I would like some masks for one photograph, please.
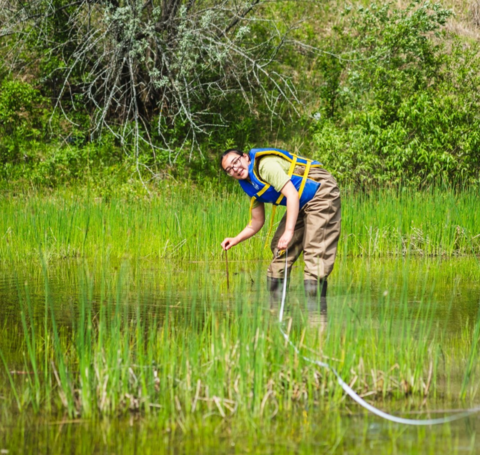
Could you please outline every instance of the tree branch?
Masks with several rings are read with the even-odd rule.
[[[260,2],[260,0],[254,0],[250,6],[242,13],[235,18],[227,27],[222,33],[224,35],[228,34],[229,31],[233,28],[253,10]]]

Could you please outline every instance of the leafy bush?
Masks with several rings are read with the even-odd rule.
[[[346,21],[336,32],[344,54],[334,57],[327,53],[320,63],[324,83],[319,92],[322,108],[316,115],[317,121],[313,128],[313,139],[317,156],[344,182],[351,182],[360,186],[375,184],[405,184],[420,185],[439,181],[478,184],[480,165],[480,108],[478,97],[480,82],[478,75],[480,67],[477,57],[478,45],[466,46],[458,40],[451,40],[451,49],[447,52],[444,33],[441,28],[452,13],[436,4],[412,2],[404,11],[389,4],[346,11]]]
[[[45,128],[47,111],[45,108],[45,100],[38,90],[28,83],[16,80],[4,79],[0,85],[0,130],[1,134],[0,149],[0,163],[4,164],[9,163],[15,163],[22,159],[26,158],[21,152],[21,144],[27,141],[37,141],[42,140]]]

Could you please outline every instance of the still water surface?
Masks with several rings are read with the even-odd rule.
[[[33,415],[14,416],[5,409],[1,410],[0,453],[65,454],[178,453],[346,453],[424,454],[480,453],[480,439],[475,436],[480,423],[478,415],[450,424],[433,427],[415,428],[392,424],[367,414],[345,397],[345,408],[294,409],[275,416],[275,422],[267,425],[215,418],[199,420],[196,431],[184,431],[180,428],[156,424],[155,417],[147,418],[137,415],[93,421],[62,418],[49,420]],[[145,310],[144,317],[163,318],[168,311],[180,328],[189,321],[184,315],[191,311],[205,312],[205,305],[220,316],[229,313],[235,293],[241,292],[244,305],[259,305],[275,317],[265,290],[264,263],[231,262],[229,266],[230,286],[227,290],[225,263],[203,261],[192,263],[129,261],[105,264],[66,261],[47,265],[0,266],[0,318],[2,329],[0,347],[13,371],[21,371],[24,367],[20,333],[21,329],[19,290],[28,289],[36,319],[41,321],[45,314],[44,305],[47,292],[53,302],[56,319],[61,328],[68,331],[77,313],[80,294],[87,291],[98,305],[109,295],[122,300],[133,312],[140,303]],[[407,307],[414,309],[428,302],[424,322],[431,322],[453,342],[461,336],[465,325],[474,324],[478,316],[480,297],[480,268],[475,258],[437,259],[399,259],[377,260],[346,259],[338,263],[329,283],[327,319],[315,309],[305,312],[296,310],[304,305],[301,269],[294,270],[290,284],[287,313],[303,324],[324,324],[327,338],[330,324],[340,323],[339,318],[345,316],[337,308],[347,305],[352,317],[361,326],[366,307],[381,320],[387,303],[394,325],[397,301],[399,315]],[[401,402],[377,402],[378,407],[397,414],[417,412],[420,419],[428,409],[430,417],[436,417],[435,410],[464,408],[468,405],[460,400],[448,402],[431,397],[426,406],[421,398],[410,397]],[[458,364],[458,378],[460,382],[463,365]]]

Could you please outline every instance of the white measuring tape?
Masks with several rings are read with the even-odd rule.
[[[333,367],[326,363],[318,360],[311,359],[300,353],[300,351],[289,338],[282,328],[284,307],[286,298],[287,284],[287,258],[288,250],[286,250],[285,259],[285,272],[280,312],[279,313],[279,328],[283,336],[288,343],[301,358],[308,362],[331,371],[336,377],[338,382],[347,395],[348,395],[361,406],[376,415],[390,421],[403,424],[421,426],[440,424],[446,423],[461,419],[469,416],[480,411],[480,406],[468,409],[460,413],[450,416],[441,418],[424,420],[408,419],[391,415],[375,407],[364,400],[343,380],[339,374]]]

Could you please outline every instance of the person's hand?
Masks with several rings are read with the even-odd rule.
[[[293,232],[289,231],[285,231],[283,235],[280,238],[278,242],[277,248],[280,250],[286,250],[293,237]]]
[[[224,250],[227,250],[234,246],[238,244],[240,242],[235,238],[225,238],[221,245]]]

